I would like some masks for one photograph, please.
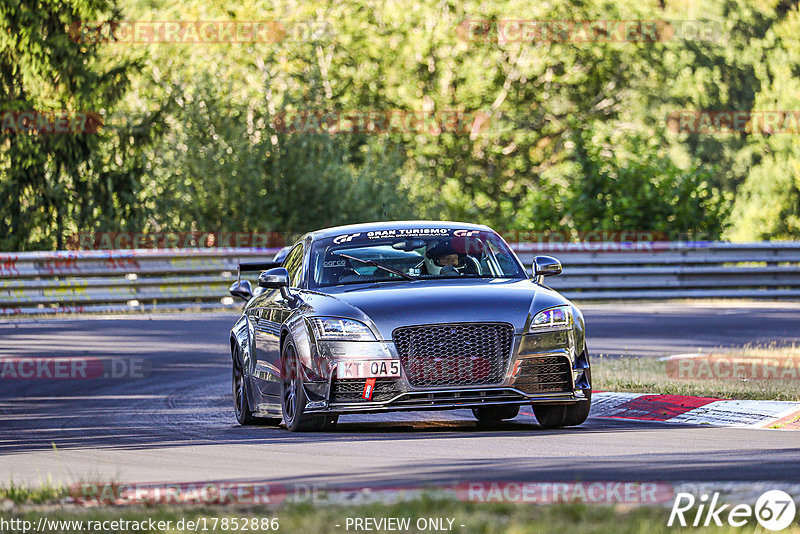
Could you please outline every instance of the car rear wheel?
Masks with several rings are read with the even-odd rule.
[[[518,415],[520,407],[517,404],[512,406],[490,406],[475,408],[471,409],[480,426],[489,425],[493,425],[498,423],[503,420],[507,420],[512,419]]]
[[[539,424],[546,428],[555,428],[567,426],[577,426],[585,422],[590,412],[592,392],[591,383],[591,370],[587,368],[585,374],[589,387],[581,390],[587,400],[577,402],[570,405],[542,405],[532,404],[533,411]]]
[[[238,347],[235,347],[232,356],[232,388],[234,404],[234,411],[237,422],[242,425],[251,425],[256,423],[256,419],[252,415],[249,404],[247,390],[247,378],[245,377]]]
[[[284,346],[282,353],[283,368],[281,401],[284,423],[289,431],[296,432],[329,431],[334,429],[338,421],[338,415],[309,415],[305,413],[307,401],[302,382],[302,375],[293,342],[289,339]]]

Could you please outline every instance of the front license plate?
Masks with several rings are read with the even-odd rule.
[[[393,378],[400,377],[400,362],[397,360],[366,360],[364,361],[347,361],[339,362],[337,370],[337,378]]]

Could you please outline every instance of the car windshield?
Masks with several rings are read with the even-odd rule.
[[[421,279],[469,277],[474,278],[527,278],[526,274],[504,241],[495,232],[463,229],[433,228],[409,229],[405,228],[346,234],[323,239],[316,242],[312,250],[311,267],[313,275],[311,279],[311,287],[326,287],[338,285]]]

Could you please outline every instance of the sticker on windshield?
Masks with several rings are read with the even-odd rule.
[[[387,230],[371,231],[366,234],[369,239],[377,239],[397,237],[415,237],[438,236],[446,236],[450,235],[451,229],[445,228],[412,228],[408,229],[391,229]]]
[[[356,233],[352,234],[347,234],[339,236],[334,238],[333,241],[335,244],[339,244],[349,242],[353,240],[355,238],[361,235],[361,233]]]
[[[356,233],[340,235],[333,238],[333,244],[339,244],[350,243],[354,241],[360,242],[391,238],[449,237],[474,237],[479,236],[482,230],[442,228],[408,228],[396,229],[376,230],[363,233]]]

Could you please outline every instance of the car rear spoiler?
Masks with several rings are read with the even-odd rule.
[[[237,277],[237,283],[241,278],[241,272],[249,272],[262,271],[270,269],[281,266],[281,262],[276,262],[273,261],[269,262],[238,262]]]

